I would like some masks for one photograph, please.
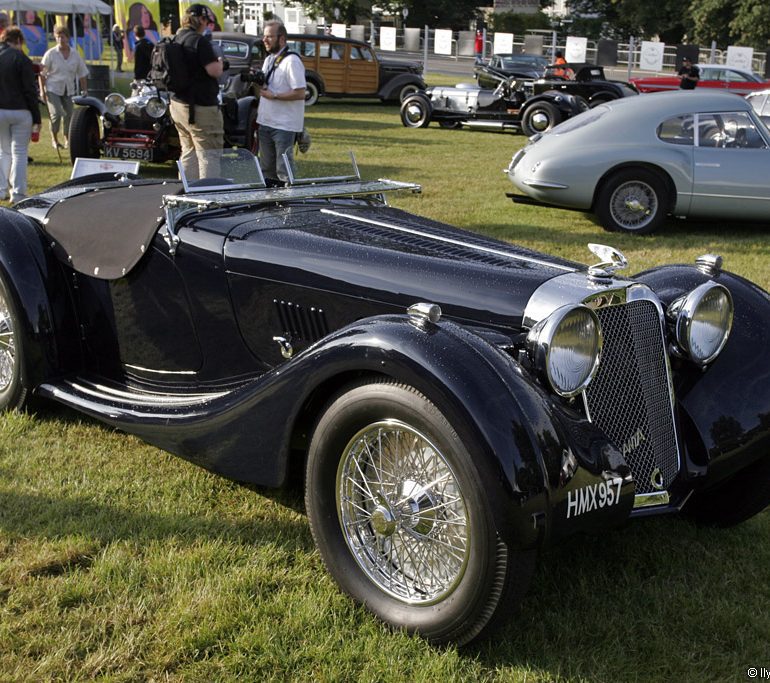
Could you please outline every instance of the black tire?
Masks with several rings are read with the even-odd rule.
[[[579,112],[581,113],[590,109],[591,106],[586,99],[580,96],[575,96],[575,98]]]
[[[545,101],[541,101],[533,104],[526,108],[521,120],[521,127],[522,131],[526,136],[530,137],[538,133],[543,133],[551,129],[562,121],[562,115],[558,108],[550,102]]]
[[[427,127],[430,123],[432,112],[430,101],[425,95],[420,94],[416,94],[409,97],[401,103],[400,114],[402,123],[405,127],[416,128]]]
[[[25,354],[24,332],[21,318],[11,291],[5,276],[0,272],[0,411],[5,411],[25,408],[29,395],[29,382]]]
[[[729,527],[742,523],[766,509],[770,504],[770,456],[765,456],[737,474],[720,486],[710,490],[696,493],[694,504],[695,519],[697,523],[708,526]]]
[[[407,98],[415,94],[421,90],[418,85],[414,84],[406,84],[399,89],[397,98],[399,103],[403,103]]]
[[[617,98],[602,96],[591,100],[589,107],[594,108]]]
[[[660,228],[666,219],[670,204],[669,192],[663,179],[655,172],[642,168],[626,168],[610,176],[602,185],[597,195],[594,211],[601,224],[606,230],[640,234],[649,234]]]
[[[389,625],[420,634],[431,642],[464,644],[476,638],[497,621],[506,618],[527,589],[534,568],[535,552],[512,552],[497,536],[490,507],[470,450],[437,407],[411,387],[384,381],[352,384],[331,400],[316,426],[310,446],[306,482],[306,508],[313,536],[325,565],[342,589]]]
[[[97,113],[92,107],[76,107],[72,115],[68,134],[70,153],[72,164],[77,157],[99,159],[101,150],[101,142],[99,124]]]
[[[256,156],[258,155],[259,147],[259,134],[258,136],[259,126],[257,119],[258,111],[257,107],[252,107],[249,112],[246,125],[244,141],[244,148],[250,151]]]
[[[315,105],[318,101],[320,94],[320,87],[314,80],[309,79],[306,80],[305,103],[306,106],[311,106]]]

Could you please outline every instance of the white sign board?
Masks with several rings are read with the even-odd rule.
[[[639,68],[642,70],[655,71],[661,71],[663,66],[663,62],[665,43],[657,41],[642,41],[640,52]]]
[[[582,37],[568,36],[566,41],[565,58],[568,63],[577,64],[586,62],[587,48],[587,37]]]
[[[435,29],[434,50],[434,54],[452,55],[452,37],[453,33],[452,30],[444,29]]]
[[[396,51],[396,28],[394,27],[385,26],[380,28],[380,49],[384,51]]]
[[[726,65],[733,67],[740,68],[752,71],[753,48],[749,47],[729,46],[728,45],[726,61]]]
[[[98,159],[76,157],[71,174],[71,179],[77,178],[93,174],[104,173],[127,173],[138,174],[140,162],[128,160]]]
[[[494,54],[509,54],[513,52],[513,34],[510,33],[494,32],[493,51]]]
[[[347,28],[346,24],[332,23],[331,26],[331,34],[336,37],[345,38],[347,35]]]

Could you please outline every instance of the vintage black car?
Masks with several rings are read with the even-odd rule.
[[[180,150],[178,135],[169,113],[169,92],[157,88],[149,81],[133,81],[131,96],[125,97],[119,93],[110,93],[104,100],[91,96],[75,96],[72,101],[76,104],[70,123],[69,138],[70,157],[73,163],[77,157],[123,159],[161,163],[179,158]],[[256,152],[258,147],[257,98],[248,92],[250,84],[242,79],[238,70],[224,80],[220,90],[220,106],[222,111],[226,147],[239,146]]]
[[[546,58],[539,55],[520,53],[505,53],[501,54],[494,54],[484,62],[474,66],[474,77],[479,86],[483,88],[495,88],[500,80],[500,77],[507,78],[530,79],[535,80],[542,77],[549,62]]]
[[[321,557],[341,588],[383,620],[437,642],[469,643],[505,619],[528,586],[538,550],[577,532],[601,533],[634,518],[683,511],[702,524],[734,525],[760,512],[770,502],[770,300],[766,291],[723,269],[720,258],[706,254],[694,264],[662,267],[623,278],[624,257],[612,248],[589,244],[597,264],[587,267],[450,227],[388,206],[384,193],[419,187],[389,180],[365,181],[354,175],[267,189],[259,179],[256,162],[227,151],[220,176],[204,184],[96,176],[70,181],[0,211],[0,408],[21,408],[30,400],[55,400],[230,478],[275,488],[304,471],[306,511]]]
[[[426,127],[433,121],[445,128],[460,128],[464,125],[491,129],[520,131],[529,136],[548,131],[562,121],[587,109],[587,105],[582,99],[554,90],[534,93],[532,80],[502,79],[494,90],[484,89],[472,83],[462,83],[452,87],[441,86],[429,88],[407,97],[401,105],[400,116],[404,126],[412,128]]]
[[[591,64],[574,64],[548,65],[539,77],[534,78],[529,88],[534,95],[555,91],[570,94],[578,98],[591,108],[607,101],[639,94],[634,86],[626,82],[606,79],[603,67]],[[495,83],[512,75],[505,69],[500,68],[491,65],[480,65],[475,68],[478,84],[483,87],[495,87]]]

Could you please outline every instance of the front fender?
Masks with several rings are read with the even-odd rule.
[[[91,107],[97,110],[101,116],[107,114],[105,103],[101,100],[92,96],[76,96],[72,98],[73,103],[80,106]]]
[[[499,532],[512,546],[530,548],[564,534],[613,526],[626,519],[632,507],[634,489],[629,470],[618,451],[596,427],[545,392],[507,353],[478,334],[449,321],[423,325],[411,322],[403,315],[367,319],[343,330],[306,351],[291,371],[310,378],[308,398],[316,391],[328,396],[328,386],[336,377],[365,374],[380,374],[415,387],[441,409],[472,452],[494,510],[505,511],[497,521]],[[613,480],[615,505],[578,516],[577,500],[584,491]]]
[[[683,413],[687,452],[690,459],[692,473],[704,488],[716,484],[770,452],[770,322],[770,295],[759,287],[739,276],[723,271],[711,275],[691,266],[670,266],[641,273],[637,278],[654,289],[665,306],[709,279],[728,288],[732,295],[735,309],[732,331],[722,353],[703,371],[685,361],[679,361],[674,368],[675,387],[679,409]]]
[[[548,90],[525,101],[520,114],[522,117],[526,110],[534,104],[539,102],[546,101],[554,105],[563,113],[569,115],[575,115],[580,112],[577,102],[573,96],[565,93],[553,90]]]

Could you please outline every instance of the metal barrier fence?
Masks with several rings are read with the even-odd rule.
[[[565,51],[565,36],[549,32],[540,32],[540,34],[513,35],[513,52],[525,51],[549,57],[553,57],[556,50]],[[618,68],[639,69],[641,48],[641,43],[616,43],[617,59],[610,63],[599,58],[598,41],[588,40],[587,44],[586,61],[606,66],[613,66]],[[425,53],[425,29],[405,27],[396,30],[396,52]],[[454,31],[452,34],[450,58],[474,57],[475,31]],[[347,28],[347,36],[372,43],[376,48],[381,49],[379,30],[373,25],[354,25]],[[712,63],[723,64],[726,59],[727,51],[714,45],[700,48],[699,59],[700,63]],[[755,50],[752,62],[752,71],[768,76],[768,53]],[[664,49],[663,64],[663,71],[676,68],[677,45],[666,45]],[[435,54],[435,29],[429,28],[427,32],[427,51],[430,57]],[[492,55],[494,46],[494,33],[485,33],[484,56]],[[539,48],[533,47],[533,38],[541,38]]]

